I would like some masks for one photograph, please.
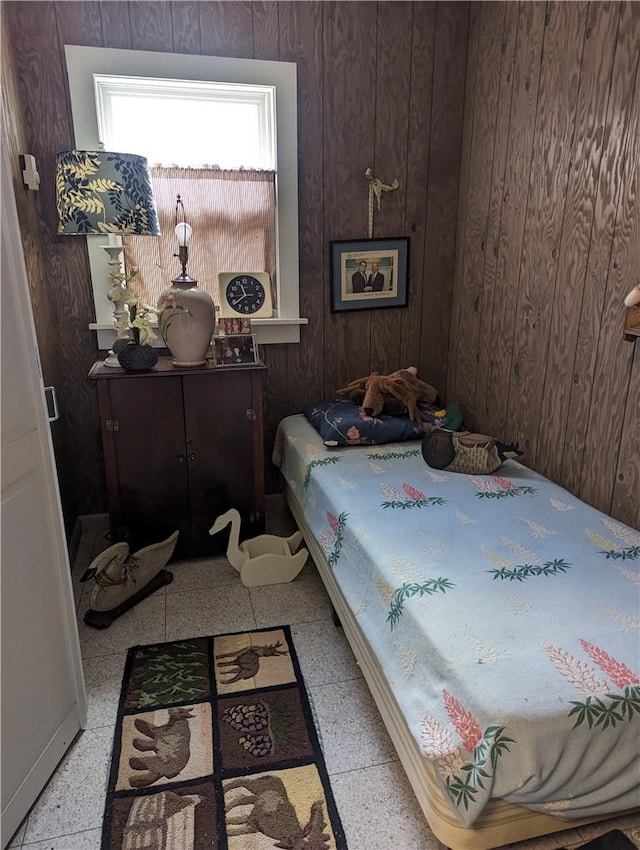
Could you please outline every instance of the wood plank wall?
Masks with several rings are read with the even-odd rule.
[[[7,151],[12,173],[12,180],[21,227],[21,233],[39,348],[41,368],[45,385],[59,387],[61,382],[57,344],[55,301],[49,294],[45,263],[46,249],[33,193],[26,190],[22,180],[19,155],[30,150],[27,140],[27,132],[24,116],[21,109],[9,29],[6,23],[6,10],[3,4],[0,9],[2,17],[0,25],[2,60],[2,132],[0,144]],[[68,431],[62,421],[51,423],[51,431],[59,472],[60,491],[71,495],[73,491],[72,464],[68,462]],[[74,499],[68,498],[62,502],[66,525],[71,528],[75,520]]]
[[[11,68],[3,54],[3,67],[15,80],[16,95],[8,106],[18,114],[24,131],[21,145],[37,157],[42,178],[41,192],[27,200],[41,221],[40,247],[27,237],[26,252],[39,251],[43,257],[37,285],[51,301],[46,309],[35,298],[40,327],[51,327],[55,339],[53,354],[68,455],[57,458],[69,476],[62,493],[68,515],[105,511],[106,503],[94,389],[85,377],[98,352],[87,325],[94,319],[84,241],[57,238],[53,186],[54,152],[74,145],[63,51],[64,43],[148,50],[296,61],[298,72],[301,313],[310,320],[299,345],[262,347],[269,371],[266,399],[268,458],[278,420],[307,403],[331,396],[339,386],[374,369],[384,371],[415,364],[424,378],[443,389],[446,381],[469,12],[468,3],[380,2],[131,2],[85,0],[81,2],[3,2],[11,45]],[[381,213],[377,215],[374,236],[411,236],[409,309],[337,314],[330,313],[328,243],[335,239],[367,236],[367,167],[387,183],[398,177],[401,189],[385,196]],[[31,232],[34,217],[23,216],[23,227]]]
[[[640,528],[640,344],[623,340],[623,298],[640,277],[640,4],[599,2],[473,3],[471,11],[452,316],[447,377],[447,399],[460,401],[470,427],[522,444],[526,462],[594,506]]]

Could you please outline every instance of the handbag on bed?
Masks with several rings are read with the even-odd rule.
[[[441,470],[470,474],[491,474],[508,458],[519,458],[522,454],[517,443],[505,444],[490,436],[466,431],[454,431],[439,429],[427,433],[422,442],[422,454],[425,461],[430,467]]]

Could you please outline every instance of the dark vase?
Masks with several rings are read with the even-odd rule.
[[[123,369],[127,371],[141,371],[150,370],[158,362],[158,352],[153,346],[130,343],[123,348],[118,355],[118,360]]]

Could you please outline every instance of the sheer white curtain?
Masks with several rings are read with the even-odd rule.
[[[160,294],[170,286],[170,281],[180,273],[181,267],[176,256],[178,247],[174,231],[176,220],[176,198],[179,193],[184,205],[184,218],[193,230],[189,248],[188,274],[197,280],[199,286],[210,293],[217,305],[217,276],[219,272],[269,272],[275,293],[276,219],[275,171],[268,171],[165,167],[156,166],[150,169],[162,236],[156,237],[124,237],[126,267],[137,266],[139,270],[131,287],[144,302],[155,305]],[[182,220],[181,210],[178,220]]]

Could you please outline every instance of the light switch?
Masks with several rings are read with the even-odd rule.
[[[33,191],[39,190],[40,182],[40,176],[37,170],[36,161],[34,155],[24,154],[20,156],[20,162],[24,185],[29,189]]]

